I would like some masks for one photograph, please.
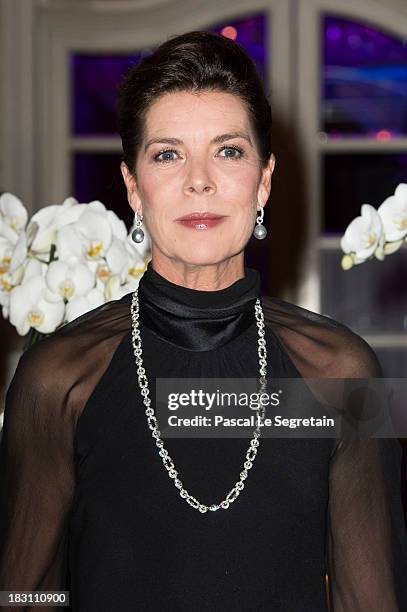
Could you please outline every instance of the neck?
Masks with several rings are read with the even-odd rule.
[[[232,340],[255,323],[254,308],[257,299],[260,295],[260,276],[257,271],[246,267],[242,278],[219,290],[207,291],[184,286],[169,280],[154,269],[150,261],[139,282],[138,289],[141,322],[154,333],[168,342],[188,350],[201,351],[213,350]],[[128,293],[128,299],[132,299],[132,294]]]
[[[244,266],[244,256],[243,252],[215,264],[192,264],[182,261],[168,258],[153,249],[151,261],[151,265],[154,270],[169,281],[175,284],[188,288],[204,291],[214,291],[223,289],[228,287],[238,280],[245,277]]]

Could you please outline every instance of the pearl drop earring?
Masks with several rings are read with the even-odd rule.
[[[256,238],[261,240],[265,238],[267,234],[267,230],[265,226],[263,225],[264,211],[264,207],[261,207],[259,214],[256,218],[256,220],[257,224],[254,229],[253,234]]]
[[[138,211],[136,211],[135,218],[135,222],[136,226],[134,230],[132,232],[131,236],[134,242],[139,243],[141,243],[144,239],[144,233],[142,229],[141,228],[142,220],[142,216],[139,217]]]

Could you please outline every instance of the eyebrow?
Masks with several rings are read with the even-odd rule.
[[[252,146],[252,142],[249,135],[244,132],[238,131],[222,134],[217,136],[211,140],[211,143],[218,144],[230,139],[237,138],[242,138],[248,141]],[[150,139],[144,146],[144,152],[151,144],[158,143],[163,143],[175,145],[179,145],[184,144],[182,140],[176,138],[160,137]]]

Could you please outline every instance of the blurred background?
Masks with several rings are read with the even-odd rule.
[[[407,377],[407,244],[383,262],[372,260],[345,272],[341,267],[340,237],[365,202],[377,208],[400,182],[407,182],[407,2],[400,0],[212,0],[0,0],[0,136],[0,193],[8,191],[18,196],[30,212],[73,196],[83,203],[97,198],[121,217],[129,229],[134,216],[128,204],[120,170],[121,142],[116,132],[116,86],[127,68],[170,36],[197,29],[219,32],[239,42],[255,61],[273,108],[273,148],[277,161],[270,200],[265,209],[265,223],[270,233],[265,241],[250,241],[246,263],[262,271],[263,291],[342,321],[365,338],[377,353],[387,377]],[[0,387],[2,396],[12,374],[23,343],[13,327],[0,317],[1,350]]]

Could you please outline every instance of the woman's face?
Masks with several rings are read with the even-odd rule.
[[[131,175],[123,161],[120,167],[127,187],[130,206],[143,215],[143,220],[151,237],[153,259],[169,259],[191,265],[207,265],[219,263],[242,252],[252,233],[258,211],[267,201],[270,191],[271,176],[275,161],[272,155],[266,169],[262,171],[245,105],[236,95],[220,92],[207,92],[201,93],[176,92],[162,96],[148,109],[145,120],[145,132],[135,164],[135,177]],[[204,212],[220,216],[220,220],[211,223],[202,219],[189,223],[180,222],[180,218],[190,214]]]

